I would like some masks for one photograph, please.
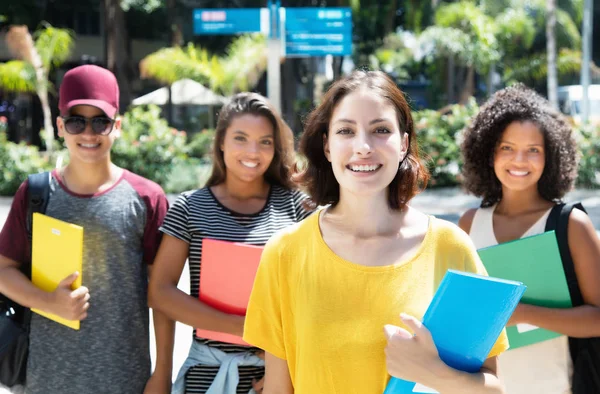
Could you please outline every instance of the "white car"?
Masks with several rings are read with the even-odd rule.
[[[583,89],[582,85],[572,85],[568,86],[563,86],[558,88],[558,93],[559,107],[561,111],[572,119],[575,124],[580,124],[581,120]],[[595,124],[600,124],[600,85],[596,84],[597,85],[589,85],[588,93],[589,101],[589,122]]]

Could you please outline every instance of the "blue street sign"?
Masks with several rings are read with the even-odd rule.
[[[193,14],[194,20],[193,28],[195,35],[218,35],[264,32],[268,31],[268,21],[264,20],[266,15],[268,18],[268,12],[265,14],[266,9],[254,8],[239,8],[237,9],[195,9]],[[263,15],[261,21],[261,13]]]
[[[285,8],[285,50],[286,56],[322,56],[330,54],[337,56],[350,55],[352,51],[352,15],[351,8],[344,7],[340,8]]]

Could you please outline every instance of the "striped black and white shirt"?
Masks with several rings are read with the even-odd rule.
[[[240,214],[229,209],[220,203],[208,187],[182,193],[169,210],[161,228],[162,232],[189,243],[190,292],[194,298],[198,298],[201,270],[202,242],[204,238],[233,242],[240,242],[253,245],[264,245],[274,233],[307,217],[312,212],[305,209],[303,204],[307,197],[301,191],[292,191],[274,184],[270,189],[266,204],[257,214]],[[186,393],[200,394],[206,392],[218,371],[219,367],[198,365],[190,369],[186,376]],[[240,379],[237,392],[246,394],[252,388],[252,378],[260,379],[264,374],[264,368],[241,366],[239,370]],[[194,334],[194,339],[206,345],[217,348],[225,352],[239,352],[248,351],[246,347],[200,338]]]

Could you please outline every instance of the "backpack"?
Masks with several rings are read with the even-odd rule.
[[[575,338],[569,337],[569,349],[573,363],[572,394],[600,394],[600,338]],[[557,204],[552,210],[547,221],[545,231],[554,230],[557,238],[560,253],[573,307],[584,305],[584,301],[578,283],[573,261],[568,244],[568,224],[570,213],[575,208],[587,213],[581,203]]]
[[[0,383],[9,387],[25,383],[29,341],[29,325],[31,317],[31,310],[22,306],[0,294]],[[48,171],[43,173],[35,174],[28,176],[28,199],[26,223],[26,227],[30,244],[32,236],[32,218],[34,212],[45,213],[50,196],[50,183],[51,175]],[[22,263],[21,270],[26,277],[31,278],[31,261]]]

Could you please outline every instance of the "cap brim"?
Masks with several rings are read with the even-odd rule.
[[[79,100],[74,100],[67,103],[65,107],[68,112],[72,107],[80,105],[87,105],[95,107],[103,111],[107,116],[114,119],[117,113],[117,108],[104,101],[100,100],[84,99]]]

